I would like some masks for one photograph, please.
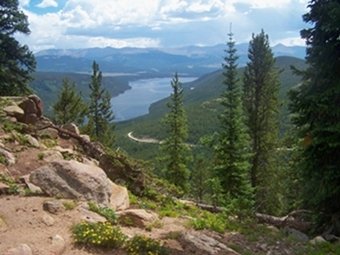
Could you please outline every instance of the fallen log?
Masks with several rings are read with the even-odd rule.
[[[285,216],[281,217],[274,216],[260,213],[256,213],[255,215],[259,222],[275,226],[276,227],[281,228],[288,227],[293,228],[302,232],[307,232],[311,227],[311,222],[304,220],[302,216],[310,213],[309,211],[305,210],[297,210],[292,212]]]

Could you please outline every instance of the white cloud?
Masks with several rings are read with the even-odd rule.
[[[37,7],[42,8],[54,7],[58,7],[58,4],[56,0],[43,0],[41,3],[36,5]]]
[[[19,0],[19,6],[24,7],[28,6],[30,4],[30,0]]]
[[[224,42],[231,22],[233,23],[233,29],[237,42],[247,42],[253,32],[258,33],[262,27],[274,42],[285,42],[289,44],[302,44],[296,39],[302,26],[301,15],[306,12],[305,4],[307,0],[146,0],[142,1],[134,0],[65,0],[61,1],[49,0],[42,1],[39,5],[48,4],[55,5],[58,1],[59,5],[58,11],[41,14],[33,13],[34,9],[30,0],[19,0],[28,17],[32,33],[29,37],[19,36],[23,43],[27,43],[32,50],[36,51],[47,47],[64,48],[102,47],[107,46],[119,47],[130,46],[144,47],[171,46],[194,44],[200,44],[204,45],[222,43]],[[284,33],[287,31],[294,31],[290,34]]]
[[[287,46],[306,46],[305,40],[300,37],[287,37],[289,38],[284,38],[277,40],[276,39],[273,43],[273,45],[275,45],[279,43],[283,44]]]

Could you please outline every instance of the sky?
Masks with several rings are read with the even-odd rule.
[[[302,15],[308,11],[307,6],[309,0],[19,0],[20,9],[27,15],[30,26],[31,34],[27,36],[23,35],[17,35],[18,40],[35,52],[46,49],[54,48],[61,49],[100,47],[178,47],[192,45],[205,46],[225,43],[231,24],[235,39],[237,43],[249,42],[253,33],[260,33],[262,28],[268,34],[272,45],[282,43],[288,46],[293,45],[304,45],[304,41],[300,39],[299,31],[308,26],[302,20]]]

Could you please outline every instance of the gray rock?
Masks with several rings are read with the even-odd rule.
[[[79,129],[76,124],[72,123],[68,123],[64,125],[62,125],[62,129],[64,129],[71,132],[76,134],[79,135],[80,135],[80,133]]]
[[[30,181],[41,188],[45,193],[51,196],[56,196],[60,198],[87,200],[91,200],[104,205],[109,206],[112,193],[112,184],[102,169],[95,166],[91,166],[72,160],[69,161],[64,160],[54,161],[46,165],[39,168],[30,174]]]
[[[132,226],[140,228],[144,228],[150,224],[158,220],[158,215],[150,211],[147,211],[143,209],[127,209],[129,210],[122,211],[117,213],[119,217],[119,221],[124,225]]]
[[[24,136],[27,140],[29,144],[33,147],[38,148],[40,147],[40,144],[37,139],[28,134],[24,135]]]
[[[50,201],[45,201],[43,204],[43,210],[47,211],[48,212],[53,214],[57,214],[64,211],[65,210],[64,206],[62,202],[58,200],[48,200]]]
[[[58,139],[59,135],[57,130],[52,128],[48,128],[38,131],[38,136],[42,138]]]
[[[34,194],[41,194],[43,193],[41,189],[37,186],[30,182],[29,177],[30,179],[29,175],[25,175],[20,177],[21,182],[23,182],[30,191],[31,192]]]
[[[324,243],[328,243],[327,242],[322,236],[317,236],[308,242],[311,243],[309,244],[316,245]]]
[[[30,114],[37,114],[38,110],[37,111],[37,107],[34,101],[28,98],[25,98],[19,105],[20,108],[24,111],[25,115]]]
[[[46,150],[48,151],[43,151],[42,153],[43,157],[42,155],[44,161],[49,162],[60,160],[63,160],[64,159],[63,154],[56,150]]]
[[[20,244],[20,245],[14,248],[12,248],[5,252],[4,255],[33,255],[31,248],[26,244]]]
[[[40,98],[36,95],[31,95],[27,97],[34,102],[36,107],[37,111],[36,113],[38,117],[41,117],[43,112],[43,104]]]
[[[15,156],[10,152],[5,149],[0,147],[0,155],[1,155],[5,158],[7,165],[14,165],[16,162]]]
[[[15,104],[13,105],[11,105],[4,108],[4,112],[9,116],[14,117],[17,119],[22,119],[24,115],[24,112],[20,107]]]
[[[64,238],[59,235],[56,235],[52,237],[52,244],[51,248],[53,253],[52,254],[56,255],[60,255],[64,253],[66,249],[66,243],[64,239]]]
[[[285,226],[284,231],[285,233],[297,240],[303,242],[308,242],[309,238],[306,234],[302,233],[302,232],[292,228],[286,227]]]
[[[47,226],[53,226],[55,223],[55,221],[53,217],[47,214],[44,214],[42,217],[42,222]]]
[[[188,254],[197,254],[218,255],[241,255],[224,244],[213,238],[205,234],[200,232],[196,232],[192,231],[193,232],[189,232],[182,234],[182,235],[179,239],[179,241],[184,249]]]

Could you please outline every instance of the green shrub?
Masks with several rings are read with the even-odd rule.
[[[164,255],[168,254],[168,250],[159,243],[161,242],[152,239],[145,236],[140,235],[136,235],[126,243],[126,249],[129,255]]]
[[[9,186],[9,194],[19,194],[19,186],[15,181],[14,179],[8,176],[7,176],[0,174],[0,182],[1,182]]]
[[[63,201],[63,205],[66,210],[73,210],[77,205],[77,203],[73,200],[66,200],[68,201]]]
[[[41,140],[42,144],[43,144],[48,148],[52,148],[56,146],[58,144],[56,140],[48,138],[43,139]]]
[[[224,233],[226,229],[227,225],[226,223],[227,219],[221,214],[215,214],[207,212],[205,212],[198,218],[196,218],[191,221],[191,224],[195,230],[200,230],[207,229],[215,231],[220,233]]]
[[[88,205],[90,210],[106,218],[110,223],[115,224],[117,223],[117,217],[115,211],[112,209],[111,208],[98,206],[97,204],[93,202],[89,202]]]
[[[43,160],[45,156],[45,154],[41,152],[37,154],[37,156],[39,160]]]
[[[0,164],[4,164],[4,166],[7,162],[6,158],[2,155],[0,155]]]
[[[76,243],[95,246],[109,248],[118,248],[122,247],[125,242],[127,238],[121,231],[118,227],[114,226],[108,222],[102,223],[104,222],[95,223],[81,222],[83,223],[76,224],[73,228],[72,232]]]

